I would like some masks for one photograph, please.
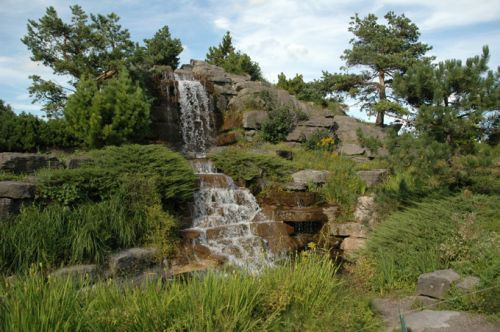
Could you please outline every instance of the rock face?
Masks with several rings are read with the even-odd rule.
[[[248,111],[243,113],[242,122],[243,128],[246,129],[259,129],[264,122],[268,119],[268,113],[264,111]]]
[[[342,223],[330,224],[330,232],[332,235],[344,237],[367,238],[368,232],[368,228],[362,224],[351,222],[347,223]]]
[[[9,218],[17,214],[23,204],[29,204],[33,199],[35,195],[35,185],[31,183],[22,182],[16,181],[0,181],[0,220]]]
[[[114,276],[123,275],[131,275],[141,271],[148,267],[155,265],[156,251],[151,248],[132,248],[117,253],[113,255],[109,258],[109,270],[110,274]]]
[[[343,252],[344,258],[349,259],[353,258],[356,252],[363,248],[366,244],[366,238],[346,237],[342,242],[340,246],[340,248]]]
[[[355,222],[363,224],[373,226],[376,222],[377,217],[375,200],[374,196],[359,196],[358,200],[354,214]]]
[[[440,299],[444,299],[446,295],[452,284],[460,279],[460,275],[451,269],[445,270],[440,270],[420,275],[417,282],[417,294],[427,296]]]
[[[330,173],[328,171],[324,171],[307,169],[308,170],[302,170],[295,173],[291,175],[294,183],[304,185],[312,184],[316,185],[320,185],[325,184]]]
[[[374,170],[370,170],[358,171],[357,173],[360,178],[366,183],[368,187],[370,187],[376,184],[381,183],[384,178],[384,177],[388,175],[388,170],[386,169],[372,169]]]
[[[334,117],[334,119],[337,128],[335,132],[339,139],[340,143],[340,152],[344,155],[348,156],[363,155],[370,156],[373,154],[362,146],[357,137],[357,131],[361,130],[365,136],[376,138],[380,140],[384,139],[386,135],[382,129],[373,125],[364,123],[351,117],[344,115],[338,115]]]
[[[53,169],[60,168],[64,168],[64,165],[55,157],[46,155],[27,153],[15,153],[5,152],[0,154],[0,170],[4,171],[8,171],[16,173],[32,173],[39,169],[44,168],[49,168]]]

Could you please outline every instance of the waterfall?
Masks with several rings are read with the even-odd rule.
[[[198,81],[187,75],[181,75],[176,73],[175,78],[178,84],[178,93],[180,108],[180,122],[183,141],[184,153],[198,157],[205,156],[206,152],[212,143],[215,124],[214,117],[207,92],[203,85]]]
[[[226,257],[229,262],[237,266],[245,268],[251,271],[258,271],[261,267],[272,265],[272,258],[264,239],[254,234],[252,227],[257,216],[263,218],[256,199],[247,188],[238,188],[229,176],[219,173],[215,173],[215,169],[209,161],[201,160],[194,160],[193,165],[200,179],[200,189],[195,194],[195,204],[193,224],[193,229],[201,231],[201,235],[196,241],[208,247],[213,254]]]

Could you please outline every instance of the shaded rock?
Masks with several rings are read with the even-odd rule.
[[[357,173],[358,175],[368,186],[369,187],[379,183],[384,179],[384,177],[388,175],[388,170],[386,169],[372,169],[374,170],[370,170],[358,171]]]
[[[327,219],[323,212],[323,208],[319,207],[292,207],[288,208],[285,208],[277,212],[277,220],[280,220],[288,222],[325,222]]]
[[[27,153],[21,153],[5,152],[0,154],[0,170],[13,172],[16,173],[31,173],[39,169],[44,168],[56,169],[57,168],[64,168],[63,163],[59,161],[56,157],[46,155]]]
[[[336,223],[330,224],[330,231],[331,235],[345,237],[367,238],[368,232],[368,228],[362,224],[350,222],[351,223]]]
[[[303,192],[307,191],[307,185],[303,184],[295,183],[289,183],[284,185],[284,189],[287,191],[296,192]]]
[[[330,173],[326,171],[307,169],[308,170],[302,170],[295,173],[291,175],[294,182],[299,184],[303,184],[307,185],[313,183],[311,184],[320,185],[326,183],[328,177]]]
[[[238,137],[237,133],[233,132],[229,132],[231,133],[226,133],[220,134],[217,136],[216,143],[218,146],[222,146],[231,145],[237,143],[238,139]]]
[[[323,214],[327,217],[327,221],[330,223],[334,223],[338,214],[338,207],[336,206],[328,206],[330,207],[323,208]]]
[[[113,255],[109,258],[109,268],[111,275],[124,275],[135,274],[145,269],[154,265],[156,261],[156,250],[152,248],[132,248],[117,253]]]
[[[86,279],[94,280],[98,274],[98,270],[96,264],[91,264],[87,265],[77,265],[65,267],[57,270],[50,274],[51,277],[65,278]]]
[[[78,156],[80,157],[75,157],[71,158],[66,162],[67,168],[72,169],[80,168],[81,167],[87,165],[92,164],[93,160],[92,158],[83,156]]]
[[[462,291],[471,291],[478,287],[480,284],[480,278],[473,276],[467,276],[461,280],[456,284],[456,288]]]
[[[280,206],[295,207],[303,207],[312,206],[317,204],[322,201],[321,195],[315,192],[301,192],[281,191],[275,190],[277,191],[272,191],[263,196],[258,197],[261,207],[268,205]]]
[[[9,218],[13,216],[19,212],[21,204],[22,201],[18,200],[14,200],[9,198],[0,198],[0,220]]]
[[[444,299],[446,295],[452,284],[460,279],[460,275],[450,268],[445,270],[439,270],[432,272],[423,274],[419,276],[417,283],[417,292],[418,294],[440,299]]]
[[[264,122],[268,119],[268,115],[266,111],[248,111],[243,113],[242,124],[244,129],[259,129]]]
[[[354,214],[355,222],[371,226],[375,224],[377,217],[376,209],[376,205],[374,196],[360,196],[358,199]]]
[[[35,185],[31,183],[22,182],[18,181],[0,181],[0,197],[4,198],[19,199],[29,199],[34,198],[35,194]]]
[[[292,151],[282,150],[276,150],[276,155],[285,159],[289,160],[293,160],[293,153]]]
[[[294,229],[290,226],[284,223],[278,222],[261,222],[257,223],[252,223],[251,228],[252,232],[266,240],[269,248],[273,253],[279,253],[292,251],[297,249],[296,244],[293,240],[289,235],[293,233]]]

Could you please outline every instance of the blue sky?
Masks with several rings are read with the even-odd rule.
[[[265,78],[274,82],[278,73],[283,72],[288,75],[302,73],[307,80],[319,78],[322,70],[338,71],[342,64],[340,56],[348,44],[351,35],[347,30],[349,19],[356,12],[363,16],[369,13],[374,13],[381,17],[389,10],[405,14],[420,27],[422,41],[434,46],[431,52],[439,60],[450,58],[464,59],[480,53],[482,45],[489,45],[491,57],[490,67],[495,68],[500,65],[500,0],[378,0],[372,1],[356,0],[183,0],[88,0],[77,2],[89,13],[103,13],[116,12],[121,18],[121,24],[130,31],[132,38],[138,42],[150,37],[162,26],[168,25],[173,36],[181,39],[185,49],[180,59],[184,64],[192,58],[203,59],[209,46],[217,44],[226,30],[231,30],[236,47],[247,53],[261,65]],[[32,104],[27,91],[30,82],[28,76],[34,73],[64,82],[64,78],[52,76],[51,70],[29,60],[29,50],[19,41],[26,32],[27,19],[37,19],[43,16],[47,6],[54,6],[62,18],[68,19],[69,7],[76,2],[59,0],[0,0],[0,98],[11,104],[16,112],[26,111],[38,114],[40,106]],[[362,116],[353,108],[353,115]]]

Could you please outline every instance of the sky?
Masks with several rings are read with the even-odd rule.
[[[373,13],[382,18],[387,11],[406,14],[420,29],[422,41],[434,47],[429,53],[439,60],[454,58],[463,59],[480,54],[483,45],[490,45],[490,67],[495,68],[500,65],[500,0],[309,0],[98,0],[80,0],[78,4],[88,13],[106,13],[114,12],[120,16],[122,26],[130,31],[133,40],[139,42],[151,37],[164,25],[168,25],[173,36],[182,40],[184,50],[181,56],[181,63],[188,63],[190,59],[204,59],[208,48],[218,44],[226,30],[231,31],[236,48],[250,55],[252,59],[260,64],[265,78],[276,83],[278,73],[283,72],[289,77],[301,72],[306,80],[312,80],[320,77],[323,70],[331,72],[339,71],[343,63],[340,57],[344,49],[348,48],[352,34],[347,30],[350,17],[357,13],[362,16]],[[64,20],[69,19],[69,6],[77,3],[71,1],[55,0],[0,0],[0,98],[10,104],[16,112],[27,111],[41,116],[40,105],[32,104],[27,90],[30,84],[29,75],[35,74],[61,82],[66,80],[62,77],[53,76],[50,69],[30,60],[30,53],[20,40],[26,32],[27,19],[38,19],[44,15],[46,7],[53,6]],[[367,118],[352,107],[351,115]]]

